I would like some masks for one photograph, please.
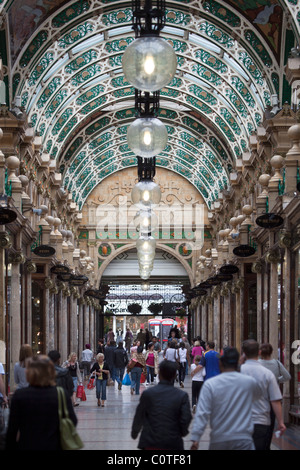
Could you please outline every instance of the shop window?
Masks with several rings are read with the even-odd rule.
[[[32,284],[32,347],[34,354],[42,354],[44,347],[44,337],[43,333],[44,329],[44,320],[43,316],[44,306],[44,291],[38,283],[34,281]]]

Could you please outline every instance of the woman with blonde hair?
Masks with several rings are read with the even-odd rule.
[[[29,359],[26,363],[26,376],[28,383],[27,387],[16,390],[12,397],[10,408],[10,412],[7,432],[6,437],[6,450],[27,450],[31,451],[54,450],[61,450],[58,407],[58,394],[56,386],[56,375],[53,362],[47,356],[39,355]],[[77,419],[72,406],[71,400],[65,390],[64,392],[70,419],[77,425]]]
[[[98,353],[96,357],[97,362],[95,362],[90,371],[92,375],[95,371],[96,379],[96,393],[97,403],[99,407],[102,399],[101,405],[103,408],[106,398],[106,389],[107,381],[109,377],[109,367],[108,363],[104,359],[104,353]]]
[[[77,356],[75,352],[71,352],[68,358],[68,360],[63,363],[62,367],[68,369],[73,380],[74,388],[74,390],[72,398],[73,406],[79,406],[79,402],[76,402],[76,398],[77,386],[82,383],[82,378],[81,376],[79,363],[77,359]]]
[[[14,367],[14,381],[17,387],[17,389],[23,388],[28,386],[28,383],[26,377],[26,361],[33,356],[33,352],[31,346],[28,344],[23,344],[20,349],[19,356],[19,362],[16,363]]]

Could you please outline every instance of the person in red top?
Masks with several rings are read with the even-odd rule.
[[[193,364],[194,362],[194,360],[197,355],[201,357],[204,352],[205,352],[202,346],[201,346],[199,341],[195,341],[194,346],[192,349],[191,354],[191,355],[193,359]]]
[[[147,350],[145,358],[147,373],[147,380],[146,385],[150,385],[150,377],[152,385],[154,382],[154,376],[157,375],[158,371],[158,353],[154,349],[155,344],[151,341],[148,346],[148,350]]]

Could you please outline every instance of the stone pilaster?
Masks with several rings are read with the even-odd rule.
[[[270,295],[269,318],[269,341],[271,345],[272,343],[273,349],[273,357],[277,359],[278,343],[278,280],[277,263],[270,263]]]
[[[21,343],[21,319],[20,296],[20,265],[17,263],[11,263],[11,286],[10,309],[10,353],[10,387],[13,392],[16,387],[14,380],[14,364],[19,361],[19,354]]]

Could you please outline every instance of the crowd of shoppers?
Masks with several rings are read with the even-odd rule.
[[[282,435],[286,429],[282,414],[282,393],[279,385],[290,380],[291,376],[281,362],[272,357],[273,349],[269,343],[259,345],[255,340],[247,340],[242,343],[241,356],[236,348],[227,347],[221,352],[216,351],[214,342],[209,341],[205,344],[200,337],[194,338],[191,344],[174,329],[170,333],[165,350],[155,336],[150,338],[141,330],[135,340],[132,335],[125,336],[125,344],[120,340],[117,345],[110,330],[107,341],[99,339],[96,354],[92,351],[90,344],[86,344],[79,363],[75,352],[71,352],[67,360],[60,364],[61,354],[55,350],[49,351],[48,356],[34,356],[30,345],[24,343],[20,350],[19,359],[14,368],[14,377],[16,388],[9,400],[10,413],[6,439],[6,449],[60,450],[58,415],[57,411],[58,403],[56,386],[63,387],[70,417],[76,426],[78,420],[73,409],[79,404],[76,400],[77,388],[90,377],[95,377],[95,390],[98,407],[104,407],[107,399],[107,388],[109,380],[117,384],[120,392],[125,372],[130,375],[130,389],[132,395],[141,395],[136,410],[132,424],[131,435],[134,440],[140,434],[138,449],[183,449],[183,437],[191,433],[191,450],[198,449],[201,438],[208,424],[211,429],[209,450],[270,450],[274,429]],[[3,381],[4,369],[0,363],[0,405],[8,402]],[[192,385],[191,404],[187,393],[183,391],[185,378],[190,370]],[[141,383],[146,386],[140,394]]]

